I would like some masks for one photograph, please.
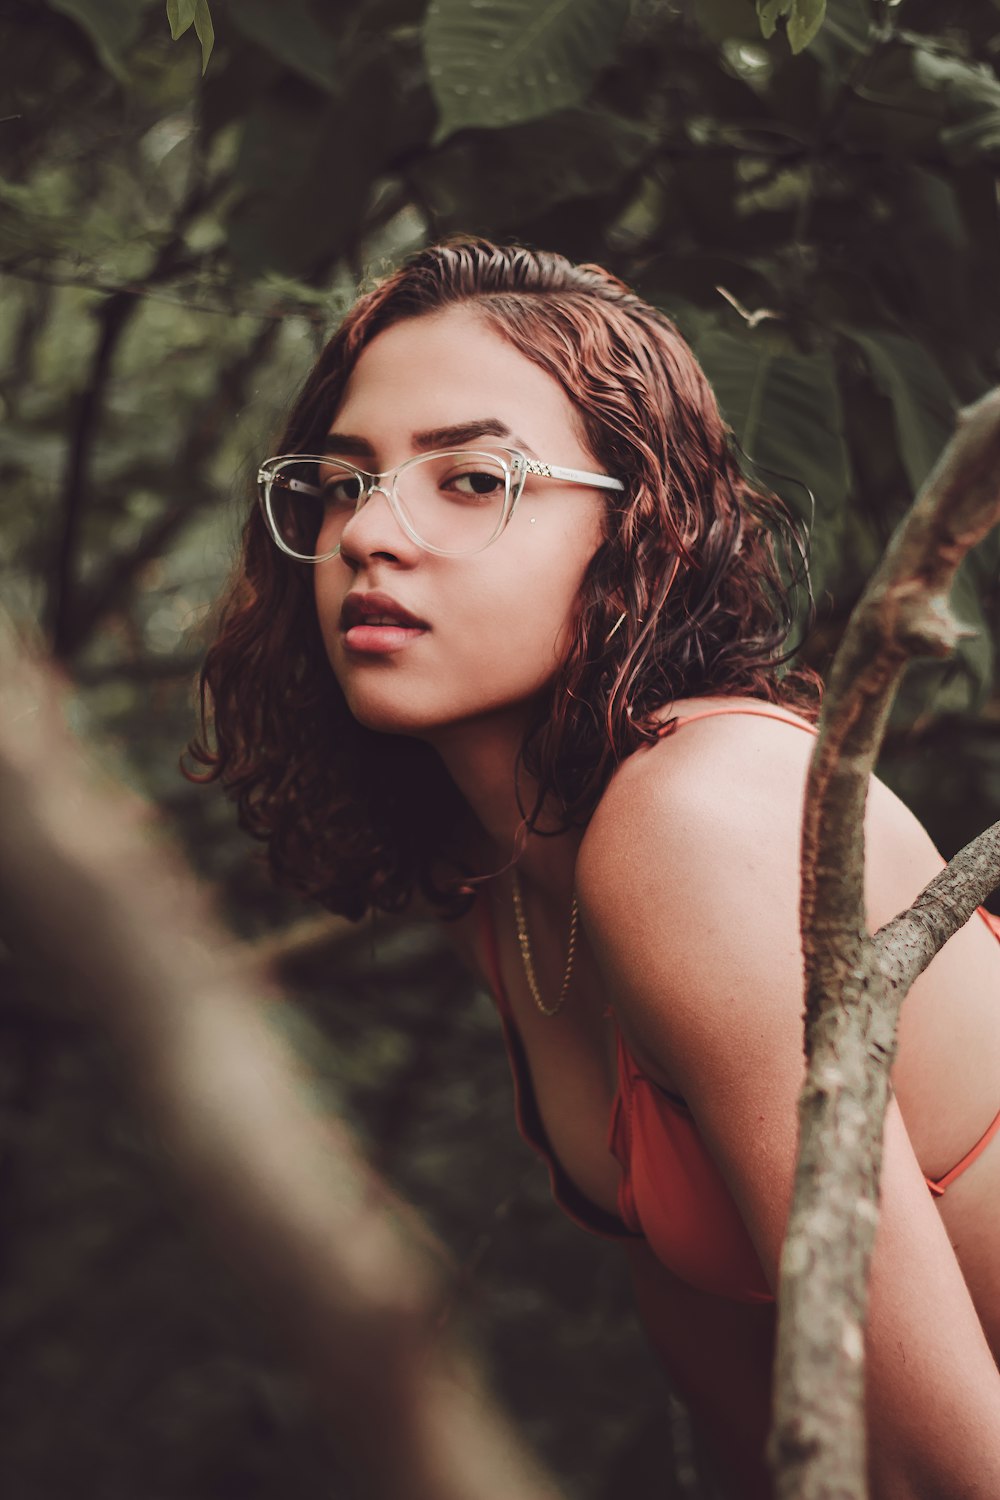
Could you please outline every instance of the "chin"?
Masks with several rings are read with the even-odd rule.
[[[392,735],[412,735],[418,732],[418,725],[411,715],[401,712],[398,704],[389,704],[372,701],[369,695],[346,695],[348,708],[355,720],[365,728],[378,733]]]
[[[493,719],[504,707],[492,702],[477,701],[440,703],[408,699],[398,688],[394,690],[374,684],[361,685],[356,682],[342,685],[347,706],[355,720],[369,730],[382,734],[404,736],[431,741],[448,730]]]
[[[348,709],[357,722],[370,731],[388,735],[417,736],[431,732],[441,721],[436,715],[427,711],[427,706],[407,702],[397,685],[392,687],[375,683],[362,684],[341,680],[341,686]]]
[[[331,665],[350,713],[359,724],[373,732],[432,740],[450,730],[467,726],[526,721],[551,679],[550,673],[540,682],[497,683],[487,666],[475,673],[454,672],[446,685],[437,674],[403,674],[344,661],[331,653]],[[489,682],[491,691],[483,691]]]

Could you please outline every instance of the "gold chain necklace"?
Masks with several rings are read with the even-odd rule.
[[[558,999],[553,1006],[547,1007],[542,1000],[538,987],[524,914],[520,884],[516,869],[511,870],[513,903],[517,933],[525,972],[530,992],[538,1010],[547,1017],[555,1016],[562,1007],[566,997],[574,963],[578,918],[578,906],[575,890],[573,894],[566,965]]]

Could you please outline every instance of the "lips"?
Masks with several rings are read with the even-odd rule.
[[[378,625],[425,630],[429,628],[426,622],[418,618],[387,594],[377,591],[366,593],[350,593],[343,603],[340,621],[340,629],[345,632],[358,625]]]

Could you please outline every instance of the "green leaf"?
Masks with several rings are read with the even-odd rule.
[[[787,36],[793,53],[800,53],[821,28],[826,12],[826,0],[757,0],[757,11],[761,32],[767,40],[775,34],[779,17],[785,16]]]
[[[215,38],[214,27],[207,0],[197,0],[194,17],[194,28],[202,49],[202,75],[204,76],[214,45]]]
[[[426,204],[443,232],[465,230],[489,236],[508,232],[545,211],[578,199],[599,199],[626,184],[656,142],[652,130],[605,110],[572,109],[506,129],[469,133],[452,140],[414,165],[412,178],[419,188],[420,201]]]
[[[167,0],[166,11],[172,39],[176,41],[194,24],[198,0]]]
[[[765,39],[770,39],[775,33],[778,17],[790,13],[795,0],[757,0],[757,11],[761,32]]]
[[[953,383],[971,391],[983,387],[983,380],[970,369],[980,351],[989,359],[992,353],[991,333],[997,326],[999,282],[986,305],[973,268],[978,258],[996,263],[1000,224],[993,213],[985,234],[975,223],[967,223],[952,171],[934,171],[896,161],[893,170],[893,219],[884,226],[873,269],[876,284],[888,277],[906,294],[895,308],[897,315],[918,317],[922,345],[939,350]],[[910,334],[916,330],[909,320],[902,325]]]
[[[901,458],[914,494],[918,491],[952,433],[957,402],[943,373],[921,346],[904,336],[886,332],[844,327],[841,331],[862,350],[874,382],[891,402]]]
[[[286,0],[279,8],[270,0],[242,0],[230,13],[230,24],[275,59],[330,94],[339,93],[344,77],[344,62],[340,55],[340,29],[330,24],[321,24],[304,0]]]
[[[787,22],[787,35],[792,52],[798,54],[805,48],[822,26],[826,11],[826,0],[794,0],[792,11]]]
[[[838,566],[838,544],[843,529],[850,478],[840,399],[832,356],[826,350],[806,355],[779,349],[764,328],[737,335],[715,328],[698,337],[694,347],[718,398],[721,409],[750,459],[798,482],[791,483],[762,471],[761,483],[777,492],[799,516],[809,520],[810,504],[801,486],[806,485],[815,495],[816,506],[809,560],[817,595]]]
[[[50,8],[69,17],[87,34],[102,66],[120,81],[126,78],[124,56],[138,36],[142,20],[141,8],[131,0],[47,0]]]
[[[292,78],[290,87],[262,91],[254,100],[243,134],[232,186],[238,198],[228,214],[229,249],[241,268],[255,274],[272,271],[309,280],[319,266],[327,265],[356,237],[379,178],[402,151],[427,140],[433,121],[431,101],[423,81],[410,56],[371,51],[366,65],[352,72],[349,90],[341,97],[327,98]],[[378,96],[392,100],[392,108],[374,108]]]
[[[548,115],[584,101],[599,70],[613,58],[628,11],[630,0],[431,0],[424,25],[423,40],[429,81],[440,113],[435,145],[460,128],[504,126]]]

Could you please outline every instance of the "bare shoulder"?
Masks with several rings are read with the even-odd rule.
[[[586,831],[577,864],[577,890],[584,927],[625,1032],[652,1071],[658,1066],[688,1098],[714,1078],[721,1089],[739,1088],[741,1071],[753,1059],[760,1080],[782,1071],[785,1088],[800,1076],[803,961],[799,918],[802,814],[814,737],[789,713],[787,723],[739,711],[698,719],[624,762],[605,792]],[[942,858],[919,821],[890,790],[873,776],[866,811],[865,892],[869,927],[873,930],[906,907],[942,867]],[[681,717],[701,706],[678,706]]]
[[[593,916],[641,899],[650,886],[687,904],[713,891],[718,901],[729,891],[738,901],[729,916],[754,910],[753,895],[794,885],[792,909],[796,914],[802,815],[815,734],[806,721],[785,708],[759,703],[764,713],[740,711],[695,717],[707,710],[732,706],[718,698],[676,704],[677,717],[695,719],[623,762],[605,792],[588,826],[577,868],[579,898]],[[941,857],[922,824],[886,784],[872,776],[866,812],[866,881],[870,919],[878,926],[908,902],[941,869]]]
[[[645,909],[655,888],[658,907],[666,898],[679,902],[678,914],[694,900],[704,882],[718,889],[718,882],[750,859],[751,867],[773,859],[798,860],[797,834],[813,736],[802,729],[742,712],[710,716],[682,726],[655,744],[633,754],[621,765],[603,795],[588,826],[577,864],[577,889],[585,910],[598,919],[638,901]],[[701,705],[677,705],[680,718]]]
[[[784,724],[740,712],[695,721],[625,760],[606,790],[588,826],[577,861],[577,894],[589,937],[618,1000],[618,1009],[640,1040],[651,1042],[654,1025],[660,1045],[673,1054],[688,1021],[698,1029],[711,1024],[704,997],[731,992],[758,943],[784,951],[791,971],[800,968],[797,920],[801,808],[813,736]],[[677,705],[680,717],[699,706]]]

